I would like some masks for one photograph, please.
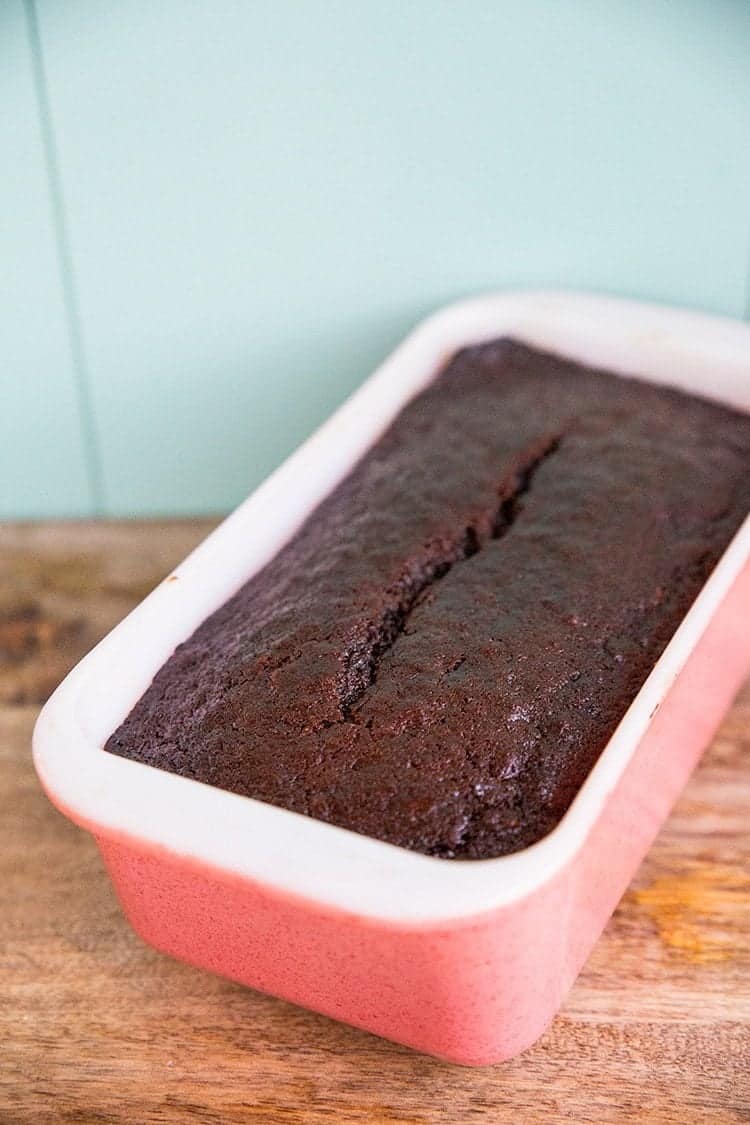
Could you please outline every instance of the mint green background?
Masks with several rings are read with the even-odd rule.
[[[748,314],[750,260],[750,4],[742,0],[527,0],[523,4],[498,0],[265,0],[207,3],[203,0],[5,0],[0,11],[0,286],[0,516],[208,512],[232,507],[358,383],[422,314],[461,295],[503,286],[572,286],[677,303],[739,317]]]

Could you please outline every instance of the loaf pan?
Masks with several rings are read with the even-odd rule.
[[[750,518],[741,527],[623,718],[564,818],[549,835],[520,853],[495,859],[455,862],[431,858],[102,751],[104,745],[177,645],[274,555],[405,405],[463,345],[507,335],[578,360],[685,389],[750,411],[750,326],[692,313],[585,295],[543,292],[490,295],[449,306],[421,324],[346,404],[76,667],[42,710],[34,735],[35,765],[48,796],[68,817],[94,834],[131,926],[151,945],[180,959],[439,1057],[465,1064],[488,1064],[507,1059],[536,1041],[553,1017],[750,667]]]

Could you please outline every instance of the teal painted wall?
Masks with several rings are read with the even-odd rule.
[[[493,0],[256,0],[252,3],[126,0],[5,0],[0,18],[0,138],[7,171],[0,179],[1,306],[0,515],[178,513],[226,510],[236,503],[360,382],[420,315],[457,296],[503,286],[566,285],[673,302],[739,317],[748,314],[750,248],[750,4],[740,0],[527,0],[523,4]]]
[[[21,2],[0,4],[0,517],[15,516],[73,515],[91,511],[92,499],[80,413],[80,389],[71,348],[43,142],[36,95],[28,29]]]

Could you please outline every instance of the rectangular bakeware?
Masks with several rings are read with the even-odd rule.
[[[43,709],[34,734],[35,767],[51,800],[70,818],[94,834],[129,921],[146,942],[178,958],[426,1052],[467,1065],[504,1061],[537,1040],[552,1019],[750,666],[750,519],[745,521],[627,712],[563,820],[547,837],[520,853],[496,859],[456,862],[430,858],[102,751],[102,747],[177,645],[274,555],[412,397],[460,346],[506,335],[600,366],[684,388],[750,411],[750,325],[613,299],[552,292],[490,295],[452,305],[424,321],[353,396],[71,672]]]

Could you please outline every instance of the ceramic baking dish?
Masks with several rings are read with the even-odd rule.
[[[272,557],[417,391],[461,345],[506,335],[624,373],[635,373],[750,410],[750,326],[691,313],[584,295],[529,293],[486,296],[450,306],[421,324],[351,399],[77,666],[43,709],[34,734],[35,767],[51,800],[72,819],[94,833],[128,919],[145,941],[178,958],[446,1059],[474,1065],[504,1060],[531,1044],[547,1027],[750,666],[750,518],[733,540],[620,724],[563,820],[546,838],[518,854],[489,860],[454,862],[430,858],[102,751],[102,747],[180,641]]]

